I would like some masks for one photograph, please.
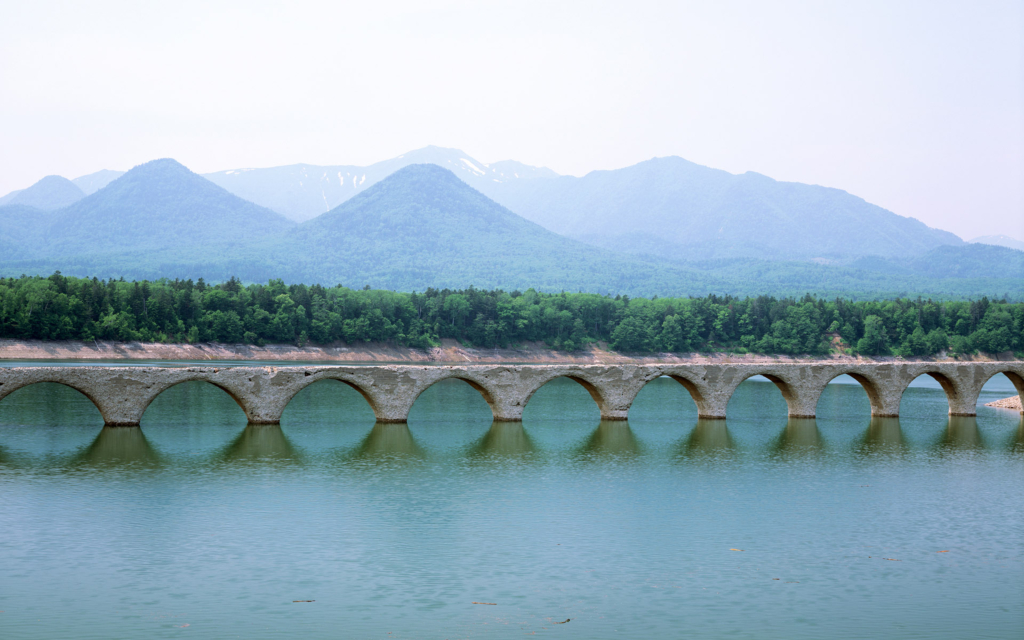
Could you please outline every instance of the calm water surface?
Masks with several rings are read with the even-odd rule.
[[[244,414],[225,393],[206,383],[182,383],[158,397],[137,429],[104,429],[98,412],[81,394],[60,385],[40,384],[23,389],[0,401],[0,637],[5,639],[116,638],[500,638],[533,635],[572,638],[1024,638],[1024,426],[1018,413],[980,407],[977,419],[949,419],[944,394],[935,384],[909,388],[898,420],[871,420],[865,392],[855,384],[831,384],[820,401],[817,420],[787,421],[785,402],[771,382],[745,381],[730,404],[728,421],[698,421],[693,402],[677,382],[660,378],[643,389],[626,423],[603,423],[587,392],[570,380],[555,380],[533,396],[521,424],[492,424],[489,409],[475,390],[458,380],[439,383],[420,396],[406,425],[377,425],[362,396],[340,382],[320,381],[291,402],[279,427],[247,427]],[[981,402],[1011,395],[1010,383],[1001,377],[989,383]]]

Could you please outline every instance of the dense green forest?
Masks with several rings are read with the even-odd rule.
[[[534,340],[565,351],[576,351],[595,341],[605,341],[611,349],[628,352],[673,352],[718,351],[821,355],[837,349],[870,355],[929,355],[944,351],[955,353],[1024,351],[1024,304],[984,298],[970,302],[899,299],[884,301],[852,301],[843,299],[706,296],[699,298],[634,298],[581,293],[544,294],[535,291],[437,290],[415,293],[286,284],[279,280],[245,286],[236,279],[212,286],[200,280],[123,281],[66,277],[57,272],[50,276],[0,279],[0,338],[186,342],[331,344],[335,343],[388,342],[425,349],[449,337],[477,347],[506,347]]]

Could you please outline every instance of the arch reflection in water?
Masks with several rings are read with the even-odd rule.
[[[143,465],[150,466],[160,464],[160,457],[147,440],[141,428],[135,427],[103,427],[93,442],[74,458],[74,463],[100,466]]]
[[[893,417],[873,417],[860,443],[860,448],[865,451],[874,452],[901,452],[906,450],[906,442],[900,424],[899,418]]]
[[[223,451],[220,457],[225,461],[256,461],[299,462],[299,454],[286,437],[280,425],[257,425],[249,424]]]
[[[593,457],[610,456],[632,456],[640,454],[640,447],[627,421],[613,420],[602,420],[583,446],[580,451],[581,454]]]
[[[730,455],[735,452],[735,444],[728,430],[726,420],[704,419],[698,419],[694,428],[682,444],[680,453],[685,456],[715,456]]]
[[[1009,445],[1009,451],[1016,453],[1024,453],[1024,417],[1022,417],[1015,434],[1011,439]]]
[[[822,452],[824,448],[824,443],[817,425],[816,418],[790,418],[772,448],[774,453],[790,455],[816,455]]]
[[[525,457],[534,452],[535,448],[524,428],[522,422],[514,422],[494,421],[485,435],[470,448],[469,455],[475,457]]]
[[[984,448],[976,417],[972,416],[949,416],[945,431],[937,444],[937,448],[941,450],[955,450],[964,451],[979,450]]]
[[[377,422],[363,441],[357,448],[354,454],[355,458],[396,458],[419,459],[425,457],[423,451],[415,441],[407,423],[385,423]]]

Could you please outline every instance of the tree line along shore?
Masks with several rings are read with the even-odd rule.
[[[598,341],[619,352],[722,352],[821,356],[833,353],[878,356],[968,355],[978,352],[1024,354],[1024,304],[1002,300],[944,301],[903,298],[879,301],[842,299],[708,296],[697,298],[639,298],[581,293],[541,293],[530,289],[525,291],[428,289],[421,293],[284,283],[280,280],[245,285],[235,278],[215,285],[189,280],[126,281],[67,277],[57,272],[48,277],[0,278],[0,338],[27,340],[105,340],[174,343],[286,344],[387,343],[422,349],[434,347],[447,337],[480,348],[504,348],[533,341],[571,353]]]

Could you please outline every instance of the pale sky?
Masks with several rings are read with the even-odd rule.
[[[1024,240],[1024,2],[551,2],[295,2],[138,1],[38,2],[0,0],[0,194],[29,185],[48,173],[72,178],[104,168],[124,169],[157,157],[173,157],[198,172],[299,163],[364,165],[430,144],[459,148],[485,163],[510,158],[575,176],[670,154],[736,173],[752,170],[780,179],[833,186],[966,238],[998,232]]]

